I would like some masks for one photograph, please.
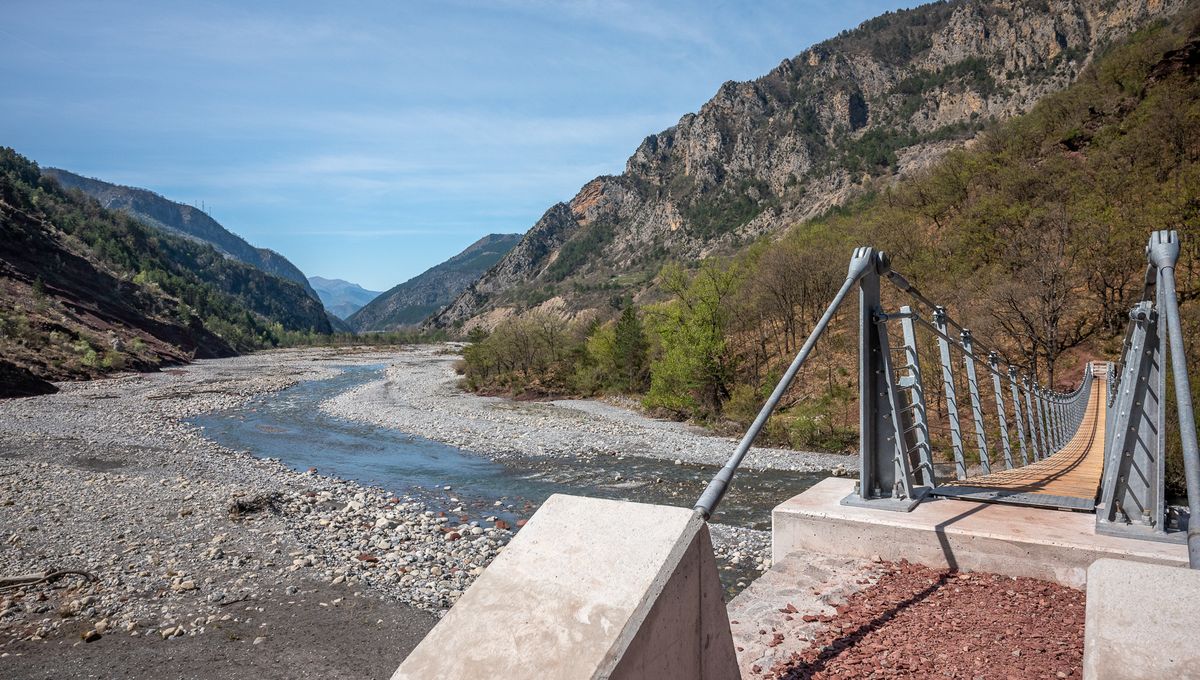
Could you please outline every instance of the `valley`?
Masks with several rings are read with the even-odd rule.
[[[898,546],[904,521],[964,501],[945,490],[1013,464],[1012,436],[1047,459],[1093,376],[1131,376],[1133,350],[1170,336],[1171,391],[1160,368],[1154,415],[1156,495],[1142,509],[1196,499],[1181,381],[1200,392],[1200,0],[948,0],[912,7],[820,8],[838,28],[813,36],[807,9],[714,3],[730,26],[662,3],[530,7],[427,9],[439,30],[353,8],[247,9],[220,0],[210,9],[232,26],[152,12],[130,47],[138,66],[105,63],[126,53],[97,41],[68,63],[95,63],[96,82],[0,43],[0,61],[39,87],[73,86],[9,100],[0,115],[15,131],[0,152],[0,677],[385,678],[443,620],[487,618],[517,601],[532,609],[425,659],[532,657],[555,646],[519,637],[543,624],[575,645],[556,658],[679,613],[689,636],[713,622],[746,678],[891,677],[918,668],[989,670],[977,677],[1015,677],[1035,666],[1062,678],[1083,675],[1083,577],[1074,571],[1017,573],[955,561],[950,520],[931,529],[930,561],[910,564]],[[1107,412],[1093,399],[1073,427],[1151,442],[1113,418],[1114,382]],[[878,649],[868,635],[921,637],[937,627],[957,649]],[[103,108],[92,88],[143,103],[98,121],[70,112]],[[1077,499],[1100,519],[1099,492],[1137,477],[1110,474]],[[803,493],[829,501],[803,523],[786,514]],[[1050,568],[1052,559],[1016,546],[1012,562]],[[860,510],[869,531],[826,528]],[[972,521],[1013,499],[997,490]],[[83,121],[58,143],[59,115]],[[76,40],[44,26],[46,45]],[[178,45],[160,35],[166,25],[184,27]],[[965,627],[977,610],[1006,616]],[[938,610],[950,591],[971,596]]]

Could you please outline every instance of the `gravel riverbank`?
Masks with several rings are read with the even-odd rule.
[[[263,677],[358,677],[378,675],[367,660],[346,662],[356,649],[392,637],[395,651],[381,665],[393,667],[512,536],[508,528],[440,516],[414,500],[316,474],[295,472],[278,463],[214,445],[181,418],[236,405],[303,380],[326,378],[346,363],[382,363],[393,354],[311,350],[268,353],[196,364],[166,372],[63,385],[60,394],[0,402],[0,577],[75,571],[51,582],[0,587],[0,675],[7,677],[69,677],[72,673],[47,662],[65,645],[94,644],[115,663],[104,677],[122,677],[120,658],[145,659],[145,644],[164,644],[218,630],[223,662],[172,675],[183,677],[238,677],[248,658],[270,657],[269,645],[281,642],[339,617],[330,610],[368,611],[375,619],[329,633],[315,644],[314,658],[306,668],[264,669]],[[376,620],[394,622],[390,628],[372,627]]]
[[[736,446],[736,439],[715,436],[689,424],[652,419],[630,410],[596,400],[517,401],[465,393],[457,387],[459,379],[452,367],[458,357],[447,344],[410,350],[392,358],[384,380],[375,381],[325,402],[321,407],[332,415],[393,428],[499,459],[527,456],[574,456],[598,454],[616,454],[722,466]],[[842,455],[754,447],[743,462],[745,468],[802,471],[819,471],[852,466],[855,459]]]

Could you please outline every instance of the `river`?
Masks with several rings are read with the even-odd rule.
[[[345,367],[336,377],[302,382],[288,389],[258,397],[238,407],[193,418],[188,421],[202,428],[206,437],[226,447],[248,451],[262,458],[274,458],[299,471],[316,468],[320,473],[367,484],[421,499],[435,509],[487,523],[499,518],[512,524],[529,516],[553,492],[690,507],[716,471],[716,467],[629,456],[595,454],[570,458],[536,456],[498,462],[484,455],[390,429],[334,417],[319,409],[321,402],[383,376],[383,365]],[[825,474],[766,470],[745,470],[739,473],[713,522],[769,531],[771,509],[779,502],[815,484]],[[722,571],[729,580],[740,580],[748,575],[738,568]]]

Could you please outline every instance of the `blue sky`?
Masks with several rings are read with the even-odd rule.
[[[114,182],[152,189],[174,200],[205,205],[216,219],[254,244],[279,250],[308,274],[342,278],[382,291],[447,258],[487,232],[525,232],[551,204],[568,199],[593,176],[622,172],[625,160],[646,135],[668,127],[712,96],[723,81],[754,79],[810,45],[885,11],[918,3],[878,0],[725,2],[549,1],[318,3],[175,2],[41,2],[7,3],[0,29],[0,142],[38,162]]]

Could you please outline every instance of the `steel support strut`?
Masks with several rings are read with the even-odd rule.
[[[878,296],[878,273],[879,261],[886,262],[886,258],[872,249],[860,247],[856,249],[850,263],[845,281],[767,400],[730,458],[712,479],[698,500],[694,508],[706,520],[710,518],[726,492],[736,471],[758,435],[837,311],[856,283],[870,271],[875,277],[876,300]]]
[[[868,247],[862,255],[872,262],[859,281],[860,472],[856,491],[842,500],[843,504],[904,511],[909,511],[928,493],[929,487],[917,485],[913,472],[912,452],[905,444],[905,433],[911,426],[910,410],[903,408],[892,364],[887,329],[887,316],[880,305],[880,277],[888,273],[890,267],[886,256]]]
[[[1180,246],[1178,234],[1174,231],[1159,231],[1152,235],[1147,251],[1149,262],[1157,268],[1157,303],[1160,315],[1164,315],[1168,333],[1173,383],[1179,423],[1179,435],[1182,451],[1190,517],[1187,539],[1190,567],[1200,570],[1200,454],[1193,406],[1175,285],[1175,266],[1179,258]]]
[[[1165,385],[1161,365],[1161,346],[1158,317],[1150,302],[1141,302],[1131,310],[1130,316],[1134,329],[1126,353],[1113,415],[1117,424],[1106,446],[1102,489],[1097,510],[1097,532],[1108,534],[1144,534],[1152,538],[1165,539],[1163,486],[1165,409],[1160,408]]]

